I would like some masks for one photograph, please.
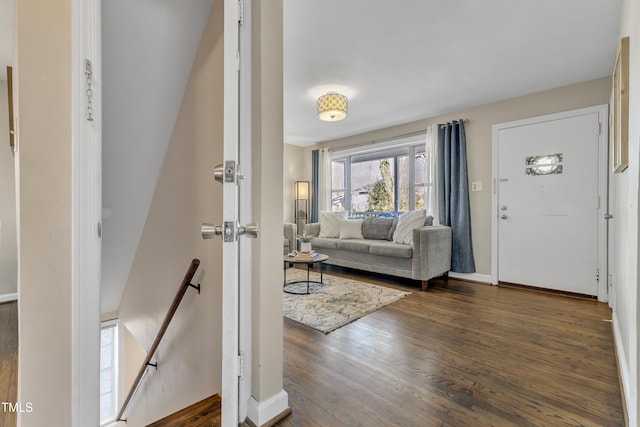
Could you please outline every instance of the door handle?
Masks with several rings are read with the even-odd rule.
[[[500,218],[504,220],[508,218],[509,217],[505,214],[501,214],[503,215],[500,215]]]
[[[208,223],[203,223],[201,229],[202,238],[204,239],[208,239],[212,238],[216,236],[221,236],[223,232],[223,230],[222,226],[218,226]]]
[[[245,236],[250,238],[255,239],[257,238],[260,230],[258,224],[252,223],[250,224],[245,225],[247,226],[239,226],[238,229],[238,235],[245,235]]]
[[[615,217],[611,214],[607,213],[606,215],[605,213],[604,219],[607,220],[612,219]]]

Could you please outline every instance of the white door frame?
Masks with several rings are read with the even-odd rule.
[[[100,289],[101,243],[99,232],[101,226],[102,208],[101,156],[102,152],[101,105],[101,17],[100,0],[72,0],[73,27],[72,38],[72,246],[71,358],[71,391],[72,395],[71,422],[73,427],[99,425],[100,414],[99,393],[100,340]],[[85,73],[85,59],[91,60],[91,112],[92,120],[88,120],[88,77]]]
[[[239,29],[240,63],[240,87],[239,91],[240,103],[240,160],[239,165],[241,173],[246,177],[238,183],[241,187],[239,220],[241,224],[248,224],[253,222],[252,200],[253,192],[251,167],[252,163],[252,110],[251,47],[251,1],[244,1],[241,23]],[[244,238],[240,242],[240,257],[239,262],[246,268],[240,269],[239,285],[240,289],[239,300],[239,352],[242,362],[242,374],[239,378],[239,396],[238,423],[243,422],[248,414],[248,405],[252,390],[252,267],[252,240]]]
[[[498,195],[499,187],[497,182],[499,169],[498,158],[498,136],[500,130],[515,127],[529,125],[545,121],[556,120],[587,114],[598,113],[599,117],[599,128],[593,130],[599,134],[598,147],[599,162],[598,179],[598,193],[599,197],[598,212],[598,267],[599,271],[598,294],[598,301],[606,302],[608,300],[607,287],[608,275],[606,258],[607,254],[607,239],[605,215],[607,211],[607,198],[608,190],[607,186],[608,166],[607,144],[608,138],[608,105],[604,104],[596,106],[578,109],[520,120],[496,124],[492,125],[492,213],[492,233],[491,254],[492,258],[491,277],[492,284],[497,285],[499,276],[498,249],[499,224],[498,220],[499,212],[498,204],[499,200]]]

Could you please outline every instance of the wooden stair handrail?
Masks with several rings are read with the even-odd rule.
[[[186,292],[189,287],[195,287],[200,293],[199,285],[195,286],[191,282],[200,263],[199,259],[193,259],[176,294],[160,328],[140,368],[127,396],[116,418],[116,422],[127,420],[122,418],[126,409],[134,395],[157,349],[172,319]]]

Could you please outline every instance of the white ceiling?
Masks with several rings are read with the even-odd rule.
[[[453,0],[449,1],[433,0],[322,0],[308,1],[284,0],[284,121],[285,142],[302,146],[425,118],[495,101],[610,75],[616,50],[621,18],[621,0]],[[349,97],[349,113],[345,121],[330,123],[319,121],[316,116],[316,98],[329,90],[335,90]]]

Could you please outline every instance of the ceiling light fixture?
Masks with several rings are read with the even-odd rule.
[[[328,92],[328,93],[319,97],[317,103],[317,108],[318,118],[323,121],[333,122],[342,120],[346,118],[348,101],[347,97],[336,92]]]

